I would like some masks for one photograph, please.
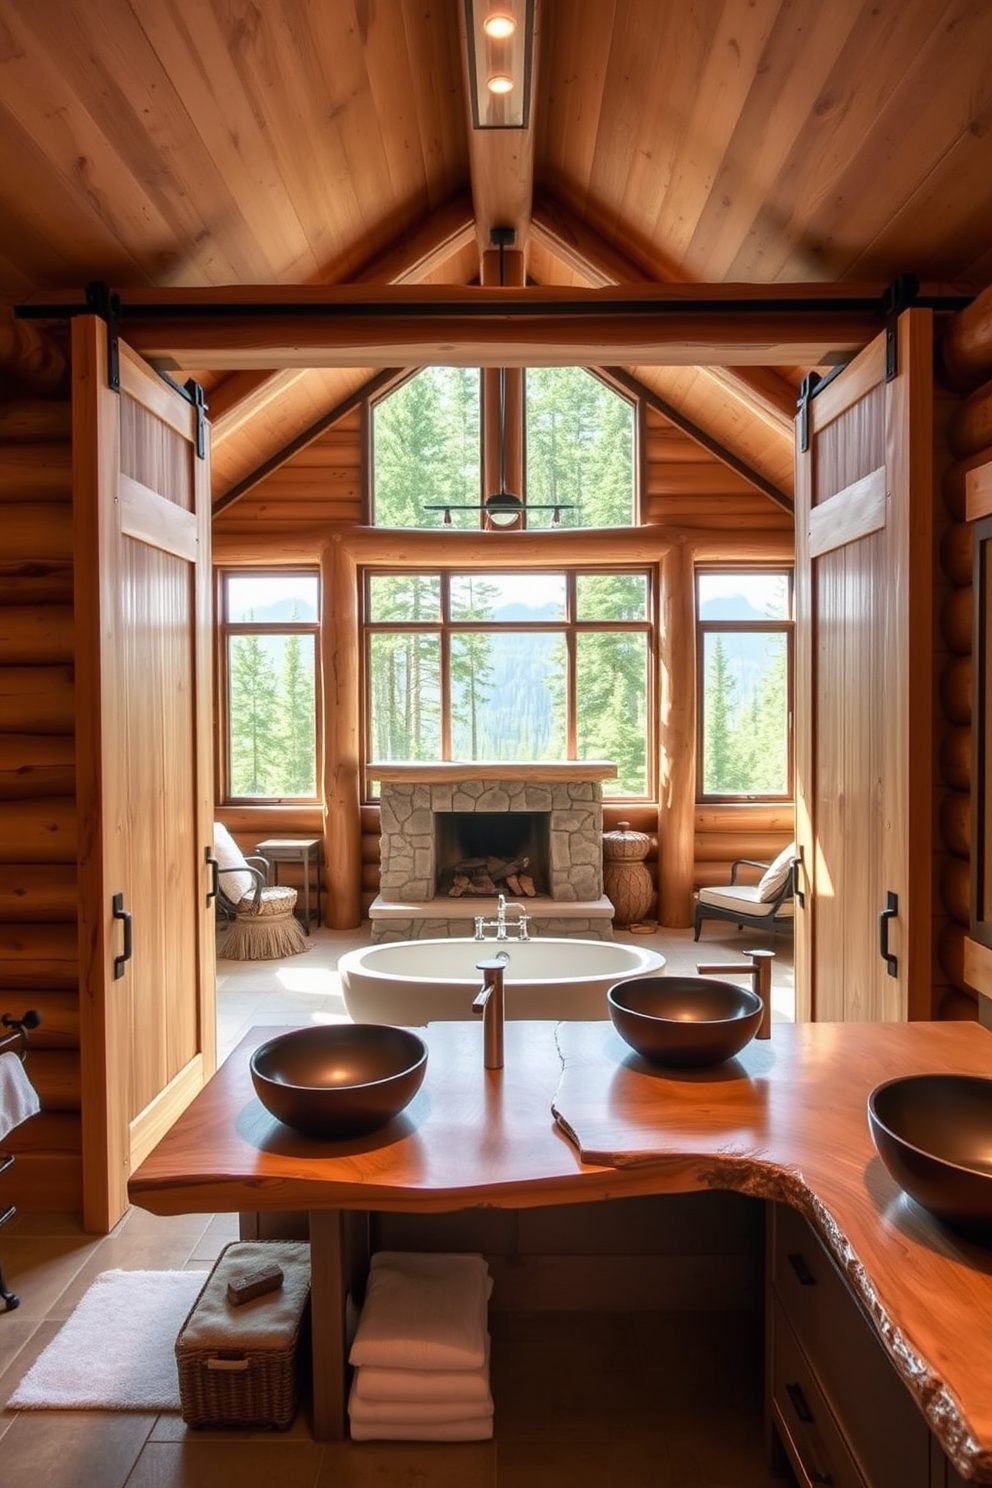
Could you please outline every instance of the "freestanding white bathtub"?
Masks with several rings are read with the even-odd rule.
[[[608,1018],[606,990],[622,979],[663,973],[666,959],[657,952],[625,943],[548,937],[525,941],[480,941],[470,938],[426,939],[377,945],[348,952],[337,963],[347,1011],[355,1021],[419,1026],[433,1020],[471,1020],[473,999],[483,980],[476,964],[504,953],[507,957],[504,975],[505,1011],[507,1018],[592,1020]]]

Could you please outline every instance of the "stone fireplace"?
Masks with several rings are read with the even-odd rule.
[[[603,893],[602,850],[602,780],[615,777],[616,766],[605,762],[452,764],[369,764],[368,773],[381,784],[380,894],[370,909],[373,941],[471,935],[475,916],[494,916],[496,897],[460,896],[448,893],[454,861],[468,857],[527,858],[536,893],[519,900],[531,918],[534,933],[611,939],[613,906]]]

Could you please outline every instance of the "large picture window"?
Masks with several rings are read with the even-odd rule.
[[[653,674],[654,598],[650,572],[618,570],[590,572],[366,572],[364,596],[366,729],[369,758],[379,760],[553,761],[591,759],[616,761],[619,778],[604,783],[605,794],[642,799],[653,794]]]
[[[792,794],[792,579],[789,570],[699,571],[696,576],[697,634],[699,798],[790,799]]]
[[[241,571],[222,571],[219,596],[223,714],[222,764],[224,800],[316,800],[319,575],[311,571]]]

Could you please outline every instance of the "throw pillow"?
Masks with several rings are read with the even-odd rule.
[[[773,861],[760,879],[758,887],[758,897],[760,902],[767,902],[775,898],[788,879],[793,861],[796,856],[796,845],[793,841]]]
[[[220,888],[226,898],[236,904],[244,897],[253,892],[255,880],[243,855],[229,831],[222,823],[214,822],[214,853],[220,870],[243,870],[223,872],[220,877]]]

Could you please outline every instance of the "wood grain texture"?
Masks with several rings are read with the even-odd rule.
[[[974,1479],[992,1482],[992,1410],[985,1387],[992,1361],[988,1332],[967,1323],[992,1307],[992,1263],[987,1252],[954,1238],[906,1200],[874,1154],[865,1114],[867,1095],[879,1079],[937,1069],[986,1074],[992,1057],[992,1035],[965,1024],[783,1025],[719,1070],[666,1075],[643,1065],[607,1023],[525,1024],[508,1022],[504,1070],[483,1070],[480,1027],[473,1023],[428,1025],[429,1062],[424,1086],[404,1113],[371,1138],[329,1144],[298,1137],[269,1117],[254,1096],[248,1066],[249,1052],[275,1029],[251,1032],[130,1180],[131,1201],[158,1214],[312,1209],[436,1213],[476,1207],[519,1209],[644,1194],[725,1188],[790,1204],[805,1213],[848,1279],[904,1382],[953,1460]]]

